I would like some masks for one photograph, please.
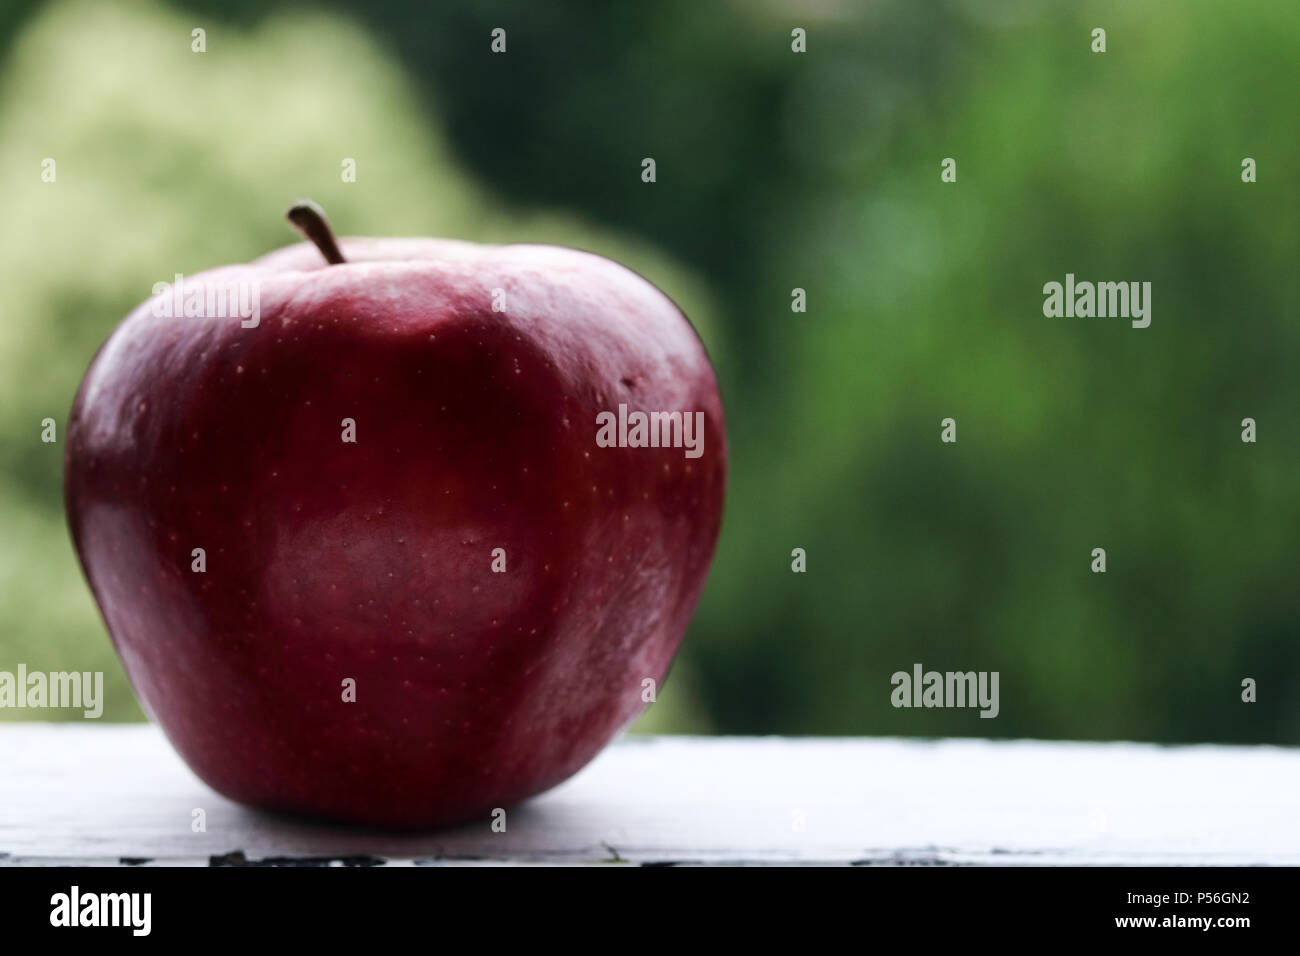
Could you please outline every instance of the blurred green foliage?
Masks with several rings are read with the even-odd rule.
[[[109,719],[138,715],[76,567],[61,516],[61,447],[39,443],[40,419],[63,420],[92,351],[156,280],[254,256],[291,240],[278,216],[290,198],[313,195],[344,232],[580,245],[627,263],[667,290],[697,322],[718,368],[728,412],[733,476],[722,540],[705,598],[671,678],[640,729],[753,733],[942,734],[1295,743],[1300,736],[1300,476],[1297,467],[1300,146],[1294,102],[1300,7],[1263,0],[1061,4],[1040,0],[815,4],[662,2],[650,4],[427,2],[289,4],[263,0],[19,3],[0,14],[0,202],[9,222],[0,244],[7,293],[0,308],[0,518],[0,668],[107,670]],[[918,662],[937,670],[999,670],[1002,713],[990,722],[969,711],[892,709],[889,676]],[[1121,320],[1044,318],[1041,287],[1070,271],[1081,279],[1152,281],[1152,327],[1137,331]],[[339,182],[341,157],[357,157],[358,183]],[[507,29],[508,54],[490,54],[489,31]],[[939,421],[957,419],[958,444],[940,444]],[[1089,573],[1092,548],[1107,548],[1108,573]],[[1242,678],[1259,680],[1259,703],[1240,702]],[[190,53],[191,28],[207,29],[208,53]],[[793,26],[808,29],[808,53],[790,52]],[[58,183],[39,181],[44,156],[58,159]],[[1245,416],[1259,421],[1258,444],[1239,441]],[[639,181],[643,156],[657,159],[658,183]],[[793,547],[808,550],[808,573],[790,573]],[[808,313],[790,312],[792,288],[808,290]],[[1259,162],[1259,182],[1240,182],[1244,156]],[[957,159],[958,182],[940,182],[942,158]],[[1107,29],[1107,53],[1090,52],[1094,26]]]

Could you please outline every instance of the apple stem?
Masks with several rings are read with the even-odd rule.
[[[312,200],[300,200],[287,210],[286,217],[305,238],[314,243],[329,264],[340,264],[346,261],[339,248],[323,209]]]

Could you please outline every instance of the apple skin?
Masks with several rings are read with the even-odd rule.
[[[699,339],[681,312],[648,281],[601,256],[550,246],[485,246],[431,238],[341,240],[347,263],[329,265],[309,242],[186,280],[186,284],[258,280],[261,324],[243,329],[238,318],[158,318],[147,302],[127,317],[95,356],[74,402],[67,430],[65,493],[70,530],[85,574],[141,705],[197,775],[221,794],[256,807],[384,828],[423,828],[487,817],[572,776],[643,709],[643,680],[662,682],[700,596],[721,525],[727,464],[723,411],[714,375]],[[644,411],[704,411],[703,456],[688,459],[681,448],[598,448],[596,416],[621,404]],[[492,312],[492,289],[506,290],[507,312]],[[491,570],[496,547],[506,551],[506,573]],[[355,420],[356,443],[342,441],[344,418]],[[192,571],[194,548],[205,549],[206,571]],[[355,702],[344,702],[343,681],[355,680]]]

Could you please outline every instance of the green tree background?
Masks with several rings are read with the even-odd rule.
[[[775,3],[531,4],[516,2],[281,3],[276,0],[12,0],[0,13],[0,276],[0,669],[105,670],[108,720],[140,717],[76,565],[62,518],[61,446],[39,442],[42,418],[64,422],[77,384],[96,347],[154,283],[293,242],[279,215],[291,198],[313,195],[345,234],[446,235],[484,241],[540,241],[582,246],[623,261],[655,280],[693,316],[715,359],[727,404],[733,465],[724,531],[706,595],[669,681],[639,729],[722,733],[935,734],[1290,743],[1300,740],[1299,434],[1300,146],[1295,105],[1300,7],[1268,0],[1104,2]],[[892,709],[889,676],[918,662],[936,670],[999,670],[1002,714],[990,722],[969,711]],[[1152,281],[1152,327],[1137,331],[1121,320],[1044,318],[1041,287],[1070,271],[1081,279]],[[58,719],[66,712],[0,711],[0,719]],[[358,183],[340,183],[339,160],[357,158]],[[940,419],[958,420],[957,444],[939,442]],[[1240,702],[1242,678],[1260,681],[1258,703]],[[807,549],[808,573],[790,573],[791,548]],[[490,53],[489,32],[507,29],[508,54]],[[1107,548],[1107,574],[1089,572],[1092,548]],[[657,159],[658,183],[640,182],[642,157]],[[791,28],[808,30],[808,53],[790,51]],[[1242,418],[1260,423],[1257,444],[1240,442]],[[192,28],[206,29],[208,53],[190,53]],[[807,289],[808,312],[790,312],[792,288]],[[40,182],[42,158],[57,160],[58,182]],[[957,183],[940,182],[942,158],[957,160]],[[1091,52],[1091,29],[1106,28],[1108,52]],[[1259,182],[1240,181],[1245,156],[1258,161]]]

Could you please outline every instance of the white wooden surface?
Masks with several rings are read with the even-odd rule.
[[[394,835],[318,825],[249,811],[216,795],[192,776],[155,727],[143,725],[0,724],[0,864],[117,863],[125,859],[160,864],[207,865],[211,858],[240,852],[248,860],[371,857],[390,863],[786,862],[916,864],[955,863],[1300,864],[1300,750],[1259,747],[1159,747],[1150,745],[825,738],[628,738],[613,745],[576,778],[508,814],[506,833],[493,833],[488,824],[417,835]],[[207,832],[191,832],[192,809],[205,809]]]

